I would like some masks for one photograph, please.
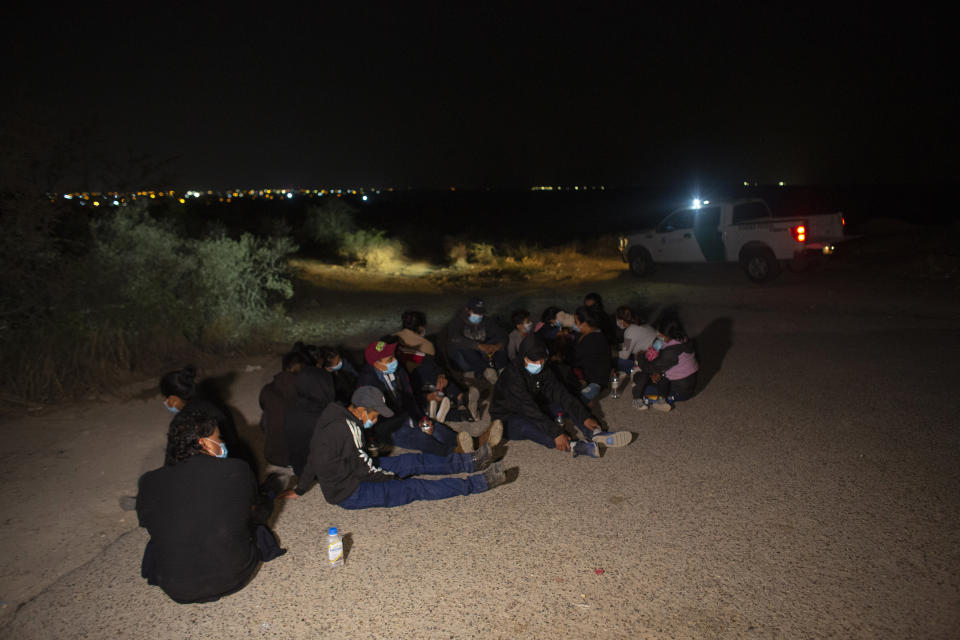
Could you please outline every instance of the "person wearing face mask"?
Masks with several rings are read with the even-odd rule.
[[[344,405],[348,405],[353,392],[358,387],[358,373],[351,362],[343,357],[342,353],[336,348],[328,346],[317,347],[317,366],[322,368],[329,373],[333,381],[335,400]]]
[[[229,448],[222,439],[215,417],[196,409],[184,409],[171,421],[168,436],[165,465],[140,477],[136,508],[140,525],[151,535],[142,560],[141,573],[150,585],[158,585],[170,598],[179,603],[210,602],[243,588],[254,574],[258,566],[285,553],[265,523],[273,508],[272,501],[258,493],[256,479],[246,462],[229,457]]]
[[[639,367],[639,360],[657,337],[657,331],[649,325],[641,322],[635,312],[627,306],[620,306],[616,311],[616,320],[618,328],[623,332],[623,341],[618,352],[617,363],[618,375],[621,379],[621,384],[633,372]]]
[[[609,383],[612,368],[610,344],[600,326],[599,313],[595,307],[582,306],[575,311],[575,332],[577,336],[574,346],[573,366],[586,385],[579,390],[582,400],[587,403],[592,403],[599,394]]]
[[[508,362],[505,346],[507,342],[506,332],[487,314],[485,302],[479,298],[471,298],[464,309],[460,310],[450,322],[447,329],[446,354],[449,361],[456,370],[482,377],[491,385],[496,383],[499,373]]]
[[[528,310],[515,310],[511,315],[511,321],[513,328],[508,337],[508,343],[507,352],[508,358],[511,362],[516,359],[520,343],[526,336],[531,334],[533,330],[533,325]]]
[[[358,381],[359,386],[373,386],[381,391],[392,410],[392,416],[377,423],[374,433],[377,442],[440,456],[452,454],[459,445],[461,451],[473,451],[471,435],[465,431],[459,434],[446,425],[429,418],[420,403],[406,370],[400,367],[395,354],[398,342],[396,336],[385,336],[368,345],[364,353],[366,364],[361,370]],[[494,447],[499,441],[499,436],[491,443]]]
[[[639,359],[639,370],[634,375],[633,406],[642,412],[652,406],[655,410],[669,412],[674,408],[676,403],[690,399],[695,393],[699,367],[696,355],[694,342],[688,338],[681,322],[675,311],[670,308],[661,314],[656,323],[658,334],[651,345]]]
[[[506,368],[495,388],[490,412],[494,422],[503,424],[505,438],[515,440],[531,440],[546,447],[572,453],[575,457],[583,455],[593,458],[600,457],[600,446],[619,447],[627,444],[633,439],[629,431],[605,432],[584,404],[572,394],[557,378],[550,367],[545,366],[549,354],[546,346],[536,334],[525,337],[521,343],[517,359]],[[585,439],[573,441],[554,417],[561,411],[570,417]]]
[[[349,406],[331,405],[326,409],[313,436],[308,463],[293,493],[302,497],[316,480],[327,502],[348,509],[400,506],[418,500],[434,500],[486,491],[507,482],[503,461],[495,461],[491,446],[485,445],[476,452],[441,456],[411,453],[373,459],[366,454],[363,445],[363,430],[372,428],[381,419],[395,417],[380,390],[371,386],[361,386],[354,393]],[[465,478],[448,478],[429,480],[411,477],[417,475],[450,475],[463,473],[472,474]]]

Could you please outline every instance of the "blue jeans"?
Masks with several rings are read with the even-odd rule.
[[[617,371],[628,373],[628,374],[632,372],[633,368],[636,366],[636,362],[632,359],[626,359],[617,357],[616,365]]]
[[[590,383],[580,391],[581,396],[584,401],[588,402],[592,400],[597,397],[601,390],[601,386],[596,383]]]
[[[411,417],[405,413],[390,418],[380,418],[373,429],[378,442],[438,456],[444,456],[453,453],[457,445],[457,433],[445,425],[434,421],[434,429],[432,434],[426,434],[416,424],[411,428],[410,423]]]
[[[482,375],[485,370],[491,365],[499,371],[505,367],[508,363],[508,358],[505,349],[501,349],[495,352],[492,359],[488,358],[485,353],[470,349],[463,349],[459,350],[455,350],[449,353],[450,362],[458,370],[465,372],[471,371],[478,375]]]
[[[509,440],[530,440],[548,448],[555,448],[555,437],[537,427],[535,423],[528,418],[517,415],[509,415],[502,419],[504,427],[504,437]],[[589,439],[593,434],[592,430],[571,416],[574,423],[583,434]]]
[[[430,480],[408,477],[417,474],[439,475],[463,473],[472,473],[474,469],[471,454],[455,454],[447,456],[435,456],[427,454],[403,454],[395,456],[383,457],[378,460],[382,469],[393,472],[399,478],[380,482],[362,482],[352,494],[338,505],[347,509],[400,506],[418,500],[436,500],[486,491],[488,487],[484,475],[477,474],[463,478],[446,478]]]

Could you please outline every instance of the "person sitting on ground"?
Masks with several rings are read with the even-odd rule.
[[[602,298],[599,293],[592,292],[585,295],[582,306],[594,309],[597,313],[598,327],[604,334],[611,345],[615,345],[621,343],[617,325],[604,308]]]
[[[658,335],[651,346],[639,360],[640,371],[634,374],[633,406],[639,410],[646,410],[652,405],[655,409],[666,412],[671,411],[677,402],[689,399],[694,395],[699,367],[695,352],[694,342],[689,339],[678,316],[671,309],[661,315],[656,324]],[[651,384],[656,387],[657,402],[654,402],[648,388]]]
[[[277,467],[290,468],[287,438],[284,426],[286,411],[296,398],[296,376],[305,366],[309,366],[306,357],[298,351],[292,351],[282,356],[282,371],[276,374],[271,382],[262,388],[259,397],[259,404],[262,411],[260,425],[264,432],[264,457],[269,464]]]
[[[521,343],[518,358],[505,369],[494,391],[490,412],[495,423],[501,423],[507,440],[531,440],[546,447],[568,452],[572,450],[574,456],[585,455],[595,458],[600,456],[600,446],[617,447],[627,445],[632,437],[629,431],[605,432],[586,406],[567,390],[545,364],[548,354],[546,346],[538,336],[530,335]],[[555,419],[561,412],[569,415],[586,440],[578,440],[571,445],[571,439]]]
[[[343,357],[338,349],[328,346],[317,347],[317,355],[318,367],[321,367],[331,375],[334,387],[335,400],[346,406],[349,402],[353,392],[358,385],[358,373],[350,361]]]
[[[611,374],[611,351],[610,344],[600,328],[599,312],[593,307],[579,307],[575,313],[575,331],[578,335],[575,342],[572,366],[580,373],[586,385],[580,390],[580,395],[584,402],[591,403],[608,384]]]
[[[505,347],[507,340],[506,332],[487,314],[485,302],[479,298],[470,298],[466,307],[458,312],[448,325],[447,355],[452,366],[463,372],[471,372],[478,376],[482,376],[491,384],[495,384],[499,373],[508,363]]]
[[[401,314],[402,329],[394,334],[400,339],[400,348],[398,348],[398,355],[410,372],[418,365],[424,356],[436,356],[436,350],[434,344],[425,337],[427,320],[423,312],[415,310],[408,310]]]
[[[533,331],[533,324],[530,318],[530,314],[527,310],[521,309],[514,311],[511,315],[511,323],[513,328],[508,337],[508,342],[507,353],[509,361],[516,359],[519,346],[523,339]]]
[[[158,585],[170,598],[179,603],[211,602],[243,588],[255,573],[259,565],[285,553],[266,524],[273,507],[272,501],[258,493],[256,479],[246,462],[227,457],[228,450],[219,431],[216,418],[200,410],[186,408],[172,419],[168,434],[165,465],[140,477],[136,508],[140,526],[146,528],[150,536],[143,555],[141,573],[150,585]]]
[[[284,428],[288,449],[288,459],[296,475],[300,475],[306,462],[310,442],[319,417],[328,404],[335,400],[334,384],[331,374],[324,369],[313,366],[306,366],[298,373],[295,380],[296,397],[286,410],[284,421]]]
[[[379,458],[375,463],[363,449],[363,430],[372,428],[379,419],[395,417],[380,390],[370,386],[361,386],[355,391],[350,406],[330,405],[324,413],[314,434],[309,461],[294,491],[294,495],[303,495],[316,479],[327,502],[348,509],[400,506],[418,500],[434,500],[486,491],[507,482],[502,460],[495,462],[491,446],[486,444],[476,452],[441,456],[411,453]],[[465,478],[448,478],[429,480],[411,477],[417,475],[449,475],[462,473],[473,474]]]
[[[358,381],[359,386],[373,386],[382,392],[392,410],[390,418],[378,422],[373,433],[378,444],[385,444],[442,456],[452,454],[458,445],[458,434],[447,426],[429,418],[418,400],[406,370],[399,367],[399,362],[395,356],[398,340],[395,336],[386,336],[368,345],[365,351],[366,364],[361,370]],[[470,437],[467,433],[463,438],[465,445]]]
[[[253,470],[257,470],[257,460],[251,449],[239,436],[232,414],[207,384],[202,391],[196,381],[198,370],[192,364],[180,369],[166,373],[161,377],[159,385],[164,405],[168,411],[175,414],[188,409],[201,410],[216,418],[219,430],[235,457],[246,461]]]
[[[617,365],[617,370],[624,378],[638,368],[638,360],[653,343],[657,336],[657,331],[649,325],[641,322],[635,312],[627,306],[620,306],[616,311],[616,317],[618,326],[624,335],[621,347],[618,352]]]

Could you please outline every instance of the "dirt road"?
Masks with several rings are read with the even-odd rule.
[[[178,606],[138,577],[139,561],[147,536],[116,500],[133,492],[139,474],[159,465],[167,421],[151,380],[131,384],[129,400],[79,404],[2,424],[0,599],[4,600],[1,636],[12,638],[376,637],[947,638],[960,633],[960,401],[955,391],[960,385],[960,306],[955,283],[883,279],[865,270],[828,269],[801,276],[786,273],[773,287],[751,286],[736,269],[664,269],[652,283],[621,277],[595,282],[486,291],[494,312],[506,315],[518,305],[537,312],[549,302],[572,308],[588,289],[602,292],[611,309],[623,301],[650,309],[678,303],[703,356],[702,392],[672,414],[634,412],[628,398],[602,400],[602,411],[609,424],[636,432],[636,441],[597,460],[574,459],[527,442],[509,443],[506,460],[520,469],[518,480],[488,494],[351,513],[326,504],[317,489],[284,507],[275,528],[289,554],[264,566],[246,590],[213,604]],[[293,330],[308,338],[339,338],[350,346],[393,329],[402,308],[422,308],[439,323],[467,294],[394,288],[391,293],[309,290],[302,297]],[[274,357],[225,361],[219,371],[242,430],[256,440],[257,392],[275,371]],[[347,565],[337,571],[325,567],[322,532],[332,522],[351,535]]]

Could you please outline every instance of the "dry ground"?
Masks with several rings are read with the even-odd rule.
[[[481,495],[352,513],[326,504],[317,489],[285,506],[274,525],[289,554],[265,566],[246,589],[215,604],[178,606],[139,579],[139,558],[147,537],[116,499],[133,491],[138,475],[159,465],[167,420],[152,380],[133,381],[122,399],[75,404],[4,422],[0,472],[2,637],[16,638],[372,637],[947,638],[960,636],[960,437],[957,357],[960,353],[960,309],[955,281],[889,277],[888,273],[842,263],[804,275],[786,274],[770,287],[753,286],[734,268],[666,268],[650,281],[638,281],[616,270],[609,279],[521,282],[490,288],[482,282],[448,288],[427,277],[393,276],[384,288],[338,287],[322,281],[301,287],[290,334],[356,346],[395,327],[403,308],[424,308],[435,328],[473,291],[482,292],[501,317],[520,305],[537,312],[550,302],[572,308],[589,289],[601,292],[611,308],[625,301],[651,311],[676,303],[698,341],[703,362],[702,393],[670,415],[636,413],[627,398],[602,400],[602,413],[610,425],[637,433],[635,442],[598,460],[576,460],[527,442],[509,443],[506,460],[520,471],[516,482]],[[256,443],[257,393],[277,367],[276,355],[224,362],[206,372],[221,381],[242,430]],[[333,522],[351,535],[347,566],[337,571],[324,566],[322,531]]]

